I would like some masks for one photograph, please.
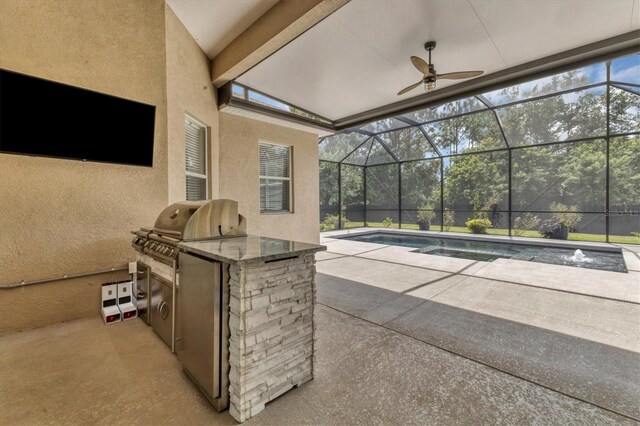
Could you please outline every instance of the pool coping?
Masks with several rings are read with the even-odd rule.
[[[446,236],[439,232],[431,232],[426,235],[427,231],[402,232],[406,230],[390,230],[383,228],[373,228],[365,232],[351,233],[333,236],[334,239],[340,239],[349,240],[353,237],[376,234],[381,235],[432,238],[436,238],[450,240],[458,240],[479,242],[487,242],[497,244],[505,244],[546,248],[554,248],[568,250],[574,250],[579,249],[594,252],[617,254],[621,257],[623,270],[613,270],[591,267],[586,267],[586,269],[600,270],[619,273],[628,273],[629,271],[624,255],[623,249],[619,247],[587,245],[574,244],[570,241],[553,241],[557,244],[544,244],[549,240],[531,242],[521,239],[515,240],[511,237],[494,238],[497,236],[491,236],[474,234],[470,235],[464,235],[464,238],[459,238],[457,234],[451,235],[448,232]],[[499,256],[495,259],[485,261],[490,263],[500,258],[511,260],[519,260],[532,261],[525,259],[513,259]],[[438,255],[420,251],[418,249],[411,252],[432,255]],[[534,262],[546,264],[558,264],[550,262],[546,262],[534,261]],[[390,244],[372,242],[373,244],[394,245]],[[580,267],[576,265],[563,265],[561,266]],[[465,256],[460,258],[467,259]]]
[[[353,228],[334,231],[326,231],[320,234],[326,238],[341,239],[348,235],[364,235],[376,233],[386,233],[392,235],[401,235],[435,237],[451,239],[458,239],[476,241],[486,241],[515,244],[557,248],[568,248],[612,252],[622,254],[623,250],[630,250],[623,245],[619,245],[610,243],[544,239],[525,237],[473,234],[466,234],[441,231],[427,231],[404,229],[374,228]]]

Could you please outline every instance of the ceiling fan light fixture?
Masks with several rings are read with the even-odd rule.
[[[430,81],[426,81],[424,85],[424,89],[426,93],[429,93],[436,89],[436,81],[434,80]]]

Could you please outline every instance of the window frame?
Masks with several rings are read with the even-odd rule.
[[[190,201],[202,201],[200,200],[188,200],[187,183],[187,177],[190,177],[204,180],[205,188],[205,200],[209,199],[210,194],[209,185],[209,144],[208,142],[209,130],[208,126],[188,113],[185,113],[185,121],[184,125],[185,131],[184,137],[185,149],[185,200]],[[204,129],[204,151],[203,155],[204,161],[204,167],[205,173],[203,174],[198,173],[187,170],[186,138],[186,128],[187,124],[186,121],[190,121],[194,124]]]
[[[293,146],[289,145],[281,144],[260,140],[258,144],[258,167],[259,177],[258,181],[259,187],[259,194],[260,192],[260,183],[262,179],[287,181],[289,182],[288,191],[288,204],[287,209],[277,211],[269,210],[263,210],[261,200],[259,199],[260,215],[267,215],[290,214],[294,213],[293,186]],[[288,177],[268,176],[260,174],[262,160],[260,152],[260,147],[263,145],[281,147],[287,148],[288,152]]]

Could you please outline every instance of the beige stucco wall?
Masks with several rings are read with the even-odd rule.
[[[128,270],[86,277],[71,279],[43,285],[36,285],[6,290],[1,290],[0,299],[0,336],[13,332],[83,317],[99,315],[99,309],[101,302],[101,296],[100,287],[102,283],[124,280],[128,278]]]
[[[15,71],[154,105],[156,109],[154,164],[152,168],[0,154],[0,284],[23,280],[32,280],[119,267],[136,257],[130,246],[130,230],[152,225],[157,215],[168,203],[184,199],[184,114],[188,113],[210,127],[210,197],[238,199],[242,215],[247,215],[250,233],[313,242],[318,242],[318,156],[316,135],[244,118],[218,113],[207,58],[171,10],[160,0],[0,0],[0,68]],[[0,334],[99,313],[100,283],[127,278],[126,271],[0,291]],[[259,215],[258,144],[259,140],[294,146],[294,213],[283,215]]]
[[[218,114],[215,89],[210,79],[209,68],[209,60],[171,9],[166,6],[166,57],[168,120],[168,137],[169,143],[168,154],[169,184],[168,193],[169,203],[185,200],[185,162],[184,139],[184,119],[186,113],[209,127],[209,198],[219,198],[219,171]]]
[[[154,105],[156,109],[154,160],[152,168],[0,154],[0,283],[36,279],[115,267],[133,259],[129,231],[153,222],[157,214],[167,203],[167,148],[165,50],[165,5],[163,0],[0,0],[0,67],[15,71]],[[115,277],[111,275],[96,279],[87,279],[34,286],[28,289],[0,290],[0,330],[27,327],[74,318],[90,310],[98,313],[99,283]],[[67,309],[60,309],[60,303],[45,303],[56,290],[68,301]]]
[[[249,233],[262,235],[270,237],[317,243],[319,239],[319,182],[319,163],[317,141],[317,135],[272,124],[220,112],[219,116],[220,126],[220,197],[238,200],[240,213],[247,217],[247,229]],[[293,146],[293,190],[294,214],[260,214],[259,189],[259,141]]]

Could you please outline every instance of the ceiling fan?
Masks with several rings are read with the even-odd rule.
[[[412,90],[422,84],[424,84],[424,90],[428,93],[435,89],[437,79],[466,79],[479,76],[479,75],[483,74],[483,71],[467,71],[453,72],[441,74],[437,74],[433,63],[431,63],[431,52],[436,48],[436,41],[427,41],[424,46],[429,54],[429,61],[428,63],[416,56],[411,56],[411,61],[418,70],[423,73],[424,77],[420,81],[405,88],[398,92],[398,95],[402,95]]]

